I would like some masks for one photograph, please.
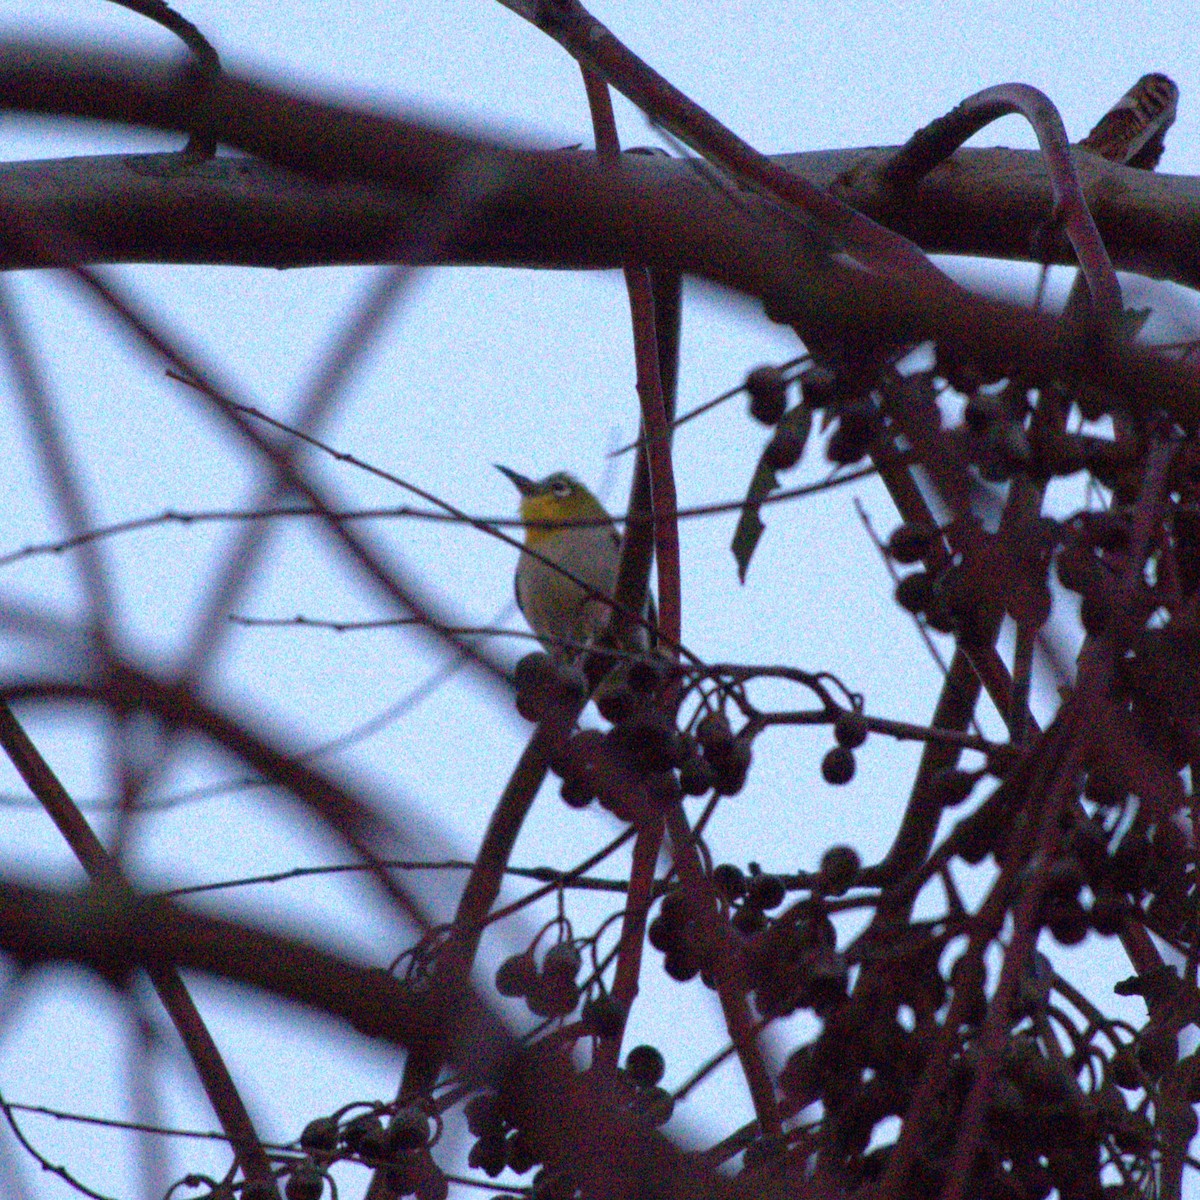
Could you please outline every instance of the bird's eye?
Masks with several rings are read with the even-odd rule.
[[[560,480],[553,484],[551,489],[554,495],[559,498],[565,498],[571,494],[572,488],[568,482]]]

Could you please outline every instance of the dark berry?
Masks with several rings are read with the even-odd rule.
[[[551,704],[555,686],[555,669],[549,655],[543,651],[535,651],[519,659],[515,667],[513,678],[515,688],[517,709],[527,720],[535,721],[541,718]]]
[[[557,1170],[552,1174],[543,1167],[535,1174],[530,1191],[530,1200],[573,1200],[577,1190],[574,1180],[566,1171]],[[507,1196],[502,1200],[508,1200]]]
[[[750,741],[739,736],[730,745],[717,761],[713,762],[716,775],[715,787],[718,794],[724,796],[736,795],[744,787],[752,761],[752,750]]]
[[[690,918],[690,907],[688,899],[682,887],[675,887],[665,893],[662,898],[660,905],[660,915],[666,920],[671,922],[678,928],[682,928]]]
[[[413,1150],[426,1147],[429,1137],[429,1120],[419,1108],[409,1105],[400,1109],[390,1121],[387,1131],[387,1146],[389,1153],[393,1155],[399,1151]]]
[[[665,1071],[664,1057],[658,1049],[650,1045],[637,1045],[629,1051],[625,1061],[625,1070],[630,1079],[640,1087],[652,1087],[660,1082]]]
[[[387,1135],[380,1119],[375,1117],[372,1123],[368,1125],[359,1142],[358,1153],[365,1159],[376,1162],[386,1161],[387,1155]]]
[[[710,762],[697,752],[684,759],[679,771],[679,783],[682,794],[690,796],[704,795],[711,791],[716,784],[716,771]]]
[[[855,771],[855,759],[852,751],[843,746],[838,745],[830,749],[822,760],[821,769],[822,775],[826,782],[835,786],[847,784],[853,778]]]
[[[518,1130],[512,1132],[508,1137],[506,1143],[506,1157],[509,1168],[518,1175],[525,1174],[538,1164],[539,1159],[529,1146],[522,1133]]]
[[[1063,854],[1048,865],[1045,876],[1045,891],[1047,895],[1070,900],[1075,900],[1086,881],[1082,866],[1078,858],[1073,854]]]
[[[974,433],[984,433],[995,423],[1004,419],[1007,414],[1007,405],[1002,397],[985,393],[977,393],[970,395],[965,406],[963,415],[965,423]]]
[[[666,770],[676,767],[681,760],[681,744],[678,732],[673,722],[662,714],[644,712],[616,726],[610,735],[635,770],[645,773]]]
[[[767,426],[776,425],[783,416],[786,406],[786,381],[781,370],[777,366],[765,365],[756,368],[748,374],[745,384],[749,397],[749,410],[752,417]]]
[[[622,1005],[611,996],[605,993],[600,993],[586,1001],[581,1015],[584,1026],[594,1035],[603,1038],[618,1037],[623,1030],[626,1018],[626,1014]]]
[[[679,779],[671,769],[652,773],[645,777],[644,783],[651,803],[660,809],[664,809],[678,802],[683,794]]]
[[[1155,1077],[1159,1076],[1170,1066],[1176,1064],[1178,1057],[1178,1036],[1173,1030],[1165,1026],[1148,1025],[1140,1031],[1136,1054],[1138,1062],[1146,1072]]]
[[[727,900],[731,902],[741,898],[746,892],[747,884],[746,875],[734,864],[720,864],[714,868],[712,875],[712,882],[717,891]]]
[[[385,1170],[384,1174],[390,1198],[401,1198],[416,1194],[424,1162],[428,1156],[424,1150],[407,1149],[399,1152]]]
[[[1124,899],[1111,893],[1102,893],[1094,900],[1089,915],[1090,926],[1101,936],[1115,936],[1123,931],[1128,914],[1128,905]]]
[[[488,1135],[475,1142],[468,1154],[468,1164],[471,1168],[483,1170],[489,1177],[495,1178],[502,1173],[506,1165],[506,1144],[503,1136]]]
[[[743,905],[734,912],[730,922],[736,930],[745,936],[750,936],[759,932],[766,928],[768,923],[767,919],[761,910],[747,905]]]
[[[366,1113],[358,1116],[346,1123],[341,1132],[341,1142],[353,1153],[366,1153],[365,1145],[369,1142],[383,1148],[383,1126],[378,1116],[372,1113]]]
[[[940,344],[936,349],[936,371],[955,390],[964,395],[972,395],[982,386],[1001,382],[1006,374],[993,362],[965,357],[962,352]]]
[[[533,651],[520,659],[515,666],[513,678],[516,689],[521,691],[533,686],[547,683],[553,675],[553,667],[549,654],[544,651]]]
[[[895,591],[896,601],[901,607],[914,614],[925,612],[933,601],[932,579],[926,571],[922,570],[908,575],[898,581]]]
[[[582,966],[582,957],[577,947],[571,942],[562,942],[550,948],[545,955],[543,962],[543,974],[563,979],[574,982]]]
[[[433,1162],[427,1153],[424,1157],[423,1169],[418,1172],[414,1192],[416,1200],[448,1200],[449,1190],[449,1183],[447,1177]]]
[[[858,461],[866,455],[875,432],[876,419],[873,406],[866,402],[853,402],[844,406],[839,414],[838,425],[826,446],[826,456],[830,462],[839,465],[849,465]]]
[[[308,1152],[319,1151],[327,1152],[336,1149],[339,1138],[338,1122],[331,1117],[322,1117],[310,1121],[304,1128],[299,1139],[300,1147]]]
[[[564,778],[577,775],[587,778],[594,774],[603,760],[606,744],[606,736],[598,729],[585,729],[576,731],[563,741],[554,754],[551,766],[554,771]]]
[[[680,930],[679,926],[660,915],[650,922],[647,932],[649,943],[657,950],[666,954],[678,939]]]
[[[978,865],[990,853],[995,852],[1002,841],[1004,832],[999,823],[1004,815],[985,805],[958,823],[953,834],[953,845],[955,853],[970,865]]]
[[[836,375],[824,368],[814,366],[805,372],[799,379],[803,400],[810,408],[817,409],[826,407],[841,397],[841,392]]]
[[[571,979],[551,974],[541,974],[525,996],[529,1010],[539,1017],[557,1019],[569,1015],[577,1007],[582,991]]]
[[[734,735],[727,717],[722,711],[715,711],[707,714],[698,724],[695,731],[695,737],[706,757],[710,760],[727,750],[734,740]]]
[[[626,678],[629,687],[633,692],[644,695],[655,691],[662,683],[665,673],[665,665],[653,659],[638,659],[629,665]]]
[[[940,807],[953,807],[967,799],[971,793],[978,778],[976,773],[956,768],[942,768],[934,774],[930,782],[930,793]]]
[[[669,977],[678,982],[687,982],[696,977],[700,972],[700,964],[689,949],[685,947],[673,947],[664,957],[664,970]]]
[[[859,711],[848,711],[843,713],[836,719],[833,730],[835,739],[839,745],[852,750],[857,748],[865,742],[868,732],[867,721]]]
[[[635,1100],[635,1110],[648,1120],[652,1127],[660,1126],[669,1120],[673,1112],[674,1100],[670,1093],[660,1087],[653,1086],[640,1091]]]
[[[506,959],[497,970],[495,978],[495,985],[499,994],[509,997],[520,997],[526,994],[537,978],[536,966],[528,951]]]
[[[620,685],[607,690],[595,699],[596,707],[604,719],[614,723],[624,720],[635,712],[640,701],[628,685]]]
[[[562,704],[582,704],[589,695],[590,689],[586,674],[580,664],[572,662],[554,664],[553,682],[555,687],[555,699]]]
[[[861,869],[861,860],[854,847],[846,845],[833,846],[823,855],[820,866],[821,885],[825,894],[837,896],[842,894],[855,884]]]
[[[560,795],[565,804],[576,809],[586,808],[596,796],[593,788],[579,779],[579,778],[563,778],[560,788]]]
[[[782,881],[778,876],[767,874],[754,874],[748,881],[746,899],[747,905],[762,912],[769,911],[782,903],[786,896],[786,890]]]
[[[565,740],[554,755],[551,765],[553,770],[563,778],[561,791],[564,801],[573,807],[584,807],[596,794],[596,783],[603,770],[607,751],[605,734],[595,729],[579,730]]]
[[[516,692],[515,704],[516,710],[523,719],[532,723],[536,723],[540,721],[547,711],[547,703],[546,696],[543,691],[530,689]]]
[[[935,535],[933,531],[924,527],[904,524],[896,528],[889,537],[886,547],[888,555],[896,562],[903,565],[910,565],[921,561],[931,544]]]
[[[1109,1069],[1113,1080],[1122,1090],[1135,1090],[1142,1087],[1142,1077],[1135,1057],[1128,1048],[1124,1047],[1116,1052],[1109,1064]]]
[[[305,1160],[295,1164],[285,1183],[285,1200],[319,1200],[323,1192],[325,1181],[320,1168],[310,1160]]]
[[[1130,535],[1130,527],[1128,517],[1111,510],[1097,510],[1080,514],[1077,520],[1084,538],[1090,544],[1111,552],[1121,552],[1128,546]]]
[[[472,1136],[479,1138],[494,1134],[503,1127],[494,1095],[487,1093],[479,1093],[466,1102],[463,1110],[468,1129]]]
[[[1096,559],[1091,552],[1074,543],[1068,543],[1059,551],[1056,561],[1056,573],[1059,581],[1067,590],[1077,593],[1083,592],[1091,581],[1098,576],[1099,570]]]
[[[1043,907],[1043,918],[1052,935],[1060,944],[1068,946],[1076,945],[1085,939],[1089,928],[1089,918],[1077,900],[1053,897]]]

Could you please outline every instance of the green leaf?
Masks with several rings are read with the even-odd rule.
[[[731,545],[738,569],[739,581],[744,584],[750,561],[765,528],[759,514],[760,505],[779,485],[776,470],[765,463],[765,447],[751,481]],[[812,422],[811,409],[800,403],[787,412],[776,428],[800,435],[802,445],[806,444]]]
[[[759,503],[778,485],[774,470],[766,466],[760,459],[748,491],[734,535],[731,546],[738,568],[739,581],[744,584],[750,560],[765,527],[759,516]]]

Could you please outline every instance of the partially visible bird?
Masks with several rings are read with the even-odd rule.
[[[551,655],[561,660],[576,658],[602,634],[610,618],[611,606],[599,598],[614,596],[621,538],[605,509],[588,488],[567,472],[556,472],[536,482],[506,467],[495,464],[520,491],[520,516],[524,526],[525,545],[517,564],[515,586],[517,603],[531,628]],[[648,643],[644,630],[633,635],[640,648]]]

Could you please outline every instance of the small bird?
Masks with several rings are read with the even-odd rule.
[[[516,568],[515,585],[517,603],[534,633],[553,657],[563,660],[578,658],[604,631],[612,610],[599,596],[612,597],[616,584],[621,539],[606,510],[586,486],[566,472],[556,472],[536,482],[506,467],[495,464],[520,491],[520,516],[524,526],[526,551],[522,551]],[[634,636],[643,648],[647,640],[643,630]],[[566,523],[560,529],[553,526],[556,521]]]

